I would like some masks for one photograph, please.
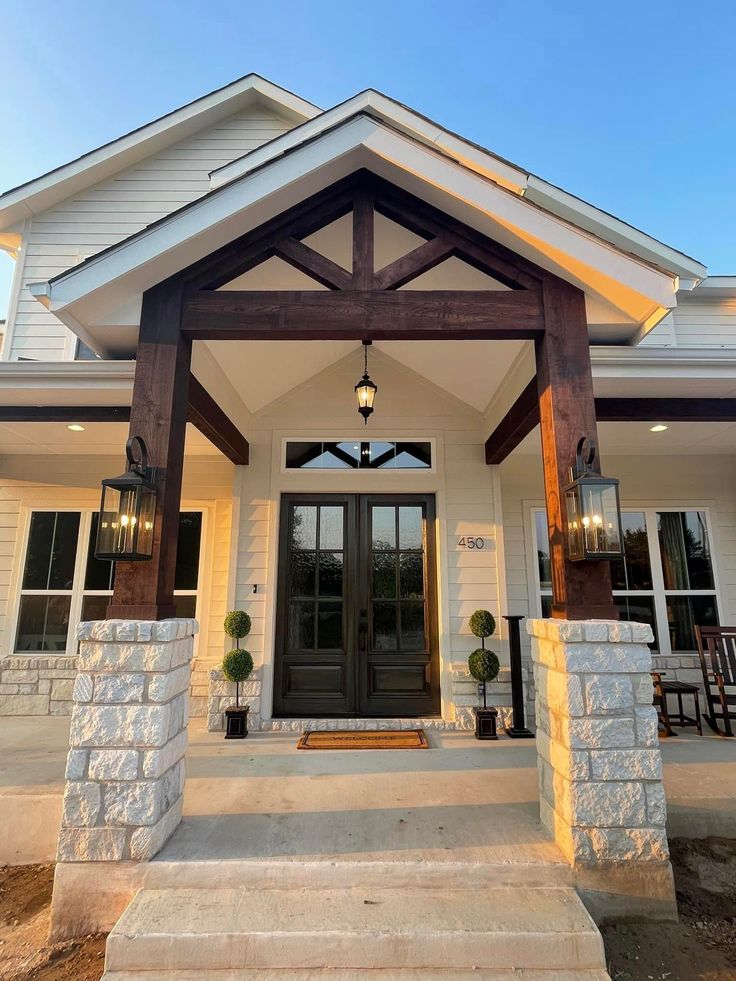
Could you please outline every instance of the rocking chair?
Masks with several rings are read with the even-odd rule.
[[[734,735],[732,724],[736,719],[736,627],[710,626],[694,626],[705,687],[707,711],[704,715],[709,727],[719,735],[729,737]],[[718,725],[718,721],[722,722],[723,728]]]

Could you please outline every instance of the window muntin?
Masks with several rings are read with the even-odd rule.
[[[85,620],[104,619],[114,584],[115,563],[94,558],[98,512],[78,511],[32,511],[30,518],[13,650],[17,653],[41,652],[74,653],[75,644],[68,633],[71,618]],[[174,600],[178,617],[195,617],[201,553],[202,511],[184,511],[180,516]]]
[[[285,444],[285,470],[355,470],[429,470],[432,466],[432,441],[397,441],[371,440],[315,441],[287,440]]]
[[[717,624],[718,609],[706,511],[700,510],[624,509],[622,513],[625,551],[625,558],[611,563],[613,597],[621,619],[649,623],[656,639],[649,647],[662,653],[692,653],[696,648],[693,625]],[[535,509],[533,516],[533,535],[536,554],[536,571],[542,616],[550,616],[552,603],[546,511]]]

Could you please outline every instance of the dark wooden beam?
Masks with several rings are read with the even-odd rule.
[[[534,339],[544,332],[544,319],[540,294],[529,291],[318,291],[198,292],[185,301],[181,330],[191,339],[209,340],[226,339],[290,340],[369,339],[399,340],[414,339]]]
[[[613,600],[609,562],[577,563],[569,561],[564,533],[566,525],[564,488],[569,482],[569,471],[575,460],[576,445],[582,435],[597,441],[596,418],[584,293],[576,288],[551,277],[542,284],[546,330],[535,346],[543,464],[553,597],[552,617],[564,619],[619,619]]]
[[[537,380],[535,376],[527,385],[486,442],[485,447],[485,459],[487,464],[492,465],[500,464],[539,423],[539,410]]]
[[[114,422],[127,422],[130,417],[130,406],[16,406],[0,406],[0,422],[5,423],[34,422],[71,423]]]
[[[370,290],[374,288],[374,204],[371,196],[359,191],[354,198],[353,211],[353,253],[352,286],[353,290]]]
[[[310,247],[294,238],[281,239],[274,249],[274,254],[280,257],[299,270],[328,288],[341,290],[350,289],[352,284],[352,278],[351,273]]]
[[[374,279],[374,285],[376,289],[397,289],[433,268],[454,254],[455,242],[445,235],[439,235],[414,249],[376,272]]]
[[[190,375],[188,394],[189,403],[188,412],[188,420],[233,463],[237,465],[249,465],[249,443],[194,375]]]
[[[632,398],[598,397],[595,402],[598,421],[615,422],[641,421],[646,422],[736,422],[736,398],[675,397]]]
[[[163,619],[175,616],[174,586],[191,358],[191,343],[181,332],[182,288],[160,287],[145,292],[143,299],[131,409],[130,434],[142,436],[148,448],[150,465],[156,468],[157,502],[152,559],[144,562],[117,563],[113,597],[108,609],[108,618]]]

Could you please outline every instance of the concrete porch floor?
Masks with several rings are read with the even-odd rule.
[[[202,719],[191,722],[183,823],[159,857],[175,861],[181,859],[370,860],[380,856],[394,861],[559,863],[560,857],[537,821],[536,755],[533,741],[477,742],[470,733],[430,732],[431,750],[399,751],[310,752],[296,751],[296,733],[253,733],[244,741],[225,741],[221,733],[206,733]],[[53,861],[60,818],[68,740],[68,719],[51,717],[0,717],[0,864]],[[736,741],[681,731],[677,738],[661,740],[668,807],[668,834],[673,837],[736,836]]]

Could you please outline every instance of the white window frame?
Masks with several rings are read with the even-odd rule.
[[[403,475],[432,474],[436,473],[436,441],[435,437],[392,435],[388,436],[378,435],[372,433],[367,441],[364,433],[358,436],[329,436],[307,437],[303,435],[282,437],[281,454],[281,473],[289,475],[301,473],[334,474],[378,474],[385,475],[389,474]],[[404,442],[421,442],[430,444],[431,466],[427,468],[391,468],[372,470],[368,468],[299,468],[287,467],[286,462],[287,443],[346,442],[361,443],[360,442],[377,442],[395,443]]]
[[[11,629],[7,646],[9,656],[31,656],[35,657],[74,656],[78,653],[78,643],[73,626],[81,621],[83,597],[88,596],[112,596],[112,590],[89,590],[84,588],[88,544],[92,521],[92,515],[98,512],[98,508],[74,506],[43,506],[29,505],[25,511],[22,527],[23,541],[20,556],[11,622]],[[53,589],[41,590],[23,589],[22,584],[26,562],[32,517],[34,513],[50,513],[80,513],[79,532],[75,559],[73,583],[70,590]],[[23,595],[71,595],[69,618],[70,627],[65,651],[16,651],[16,643],[21,601]],[[183,506],[180,511],[202,513],[198,576],[198,590],[174,590],[174,596],[196,596],[195,617],[199,618],[202,603],[203,579],[205,571],[206,532],[207,510],[202,506]]]
[[[710,508],[706,506],[689,503],[678,506],[669,504],[665,506],[648,504],[639,506],[627,505],[621,507],[622,513],[644,513],[652,578],[652,590],[612,590],[615,597],[652,597],[654,601],[654,612],[657,628],[658,654],[668,656],[681,653],[672,650],[667,613],[667,596],[715,596],[719,618],[723,609]],[[704,590],[692,589],[675,590],[665,588],[657,521],[657,514],[666,512],[679,513],[695,510],[705,515],[714,588]],[[542,505],[534,505],[529,508],[531,550],[527,562],[534,588],[534,597],[530,599],[530,609],[534,608],[536,616],[542,617],[542,596],[552,596],[551,588],[542,588],[537,557],[538,544],[536,524],[536,514],[546,512]]]

